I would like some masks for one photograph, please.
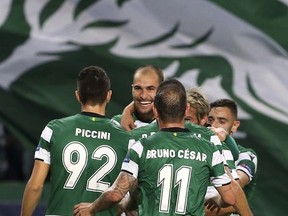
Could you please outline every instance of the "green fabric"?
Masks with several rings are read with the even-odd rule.
[[[128,152],[128,159],[138,164],[139,168],[138,183],[142,193],[142,201],[140,205],[140,215],[180,215],[184,214],[193,215],[203,215],[204,209],[204,198],[210,177],[222,178],[225,173],[223,161],[218,160],[220,153],[214,144],[208,141],[194,136],[191,131],[184,132],[174,131],[160,131],[146,138],[139,139],[142,149],[138,142],[133,149],[133,145]],[[226,180],[218,181],[217,186],[223,185],[231,181],[227,175]]]
[[[238,160],[239,156],[239,150],[237,144],[234,139],[234,138],[229,135],[226,138],[225,142],[230,150],[231,150],[232,156],[233,154],[234,161]]]
[[[288,32],[288,9],[286,1],[264,0],[260,1],[246,0],[175,1],[171,0],[148,1],[97,1],[93,0],[81,1],[20,1],[0,1],[0,120],[21,142],[30,151],[35,149],[42,130],[51,119],[60,118],[78,113],[80,108],[74,96],[77,74],[84,67],[91,65],[99,65],[106,70],[111,80],[113,94],[108,106],[106,116],[111,117],[122,112],[123,108],[131,102],[131,84],[135,69],[146,64],[152,64],[164,69],[165,78],[177,77],[188,88],[200,86],[207,95],[209,100],[228,97],[236,101],[239,108],[240,127],[234,137],[237,143],[245,147],[253,147],[259,159],[257,182],[254,196],[255,200],[254,214],[263,216],[278,215],[286,215],[287,197],[288,192],[286,175],[288,168],[287,130],[288,126],[287,100],[288,90],[287,72]]]
[[[123,160],[127,152],[130,135],[126,132],[113,124],[110,119],[103,117],[99,117],[92,115],[77,114],[69,117],[53,120],[49,122],[43,131],[35,154],[35,158],[42,160],[46,163],[50,163],[50,169],[51,195],[48,202],[46,214],[53,215],[72,215],[74,205],[83,201],[92,202],[104,192],[116,179],[120,171]],[[98,214],[104,216],[115,215],[116,209],[111,209]]]

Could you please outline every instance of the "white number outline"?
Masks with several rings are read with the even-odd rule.
[[[177,200],[176,204],[175,213],[180,214],[185,214],[186,212],[187,203],[189,188],[191,178],[192,168],[192,167],[182,165],[179,169],[176,170],[175,177],[175,188],[178,184],[179,185],[178,189]]]
[[[160,200],[159,207],[159,212],[168,213],[169,213],[170,206],[170,202],[172,186],[172,180],[173,176],[172,175],[173,169],[173,165],[171,164],[166,164],[158,171],[158,175],[157,186],[158,188],[161,184],[162,185],[161,190]]]
[[[178,187],[177,199],[175,207],[175,213],[178,214],[185,214],[186,212],[188,195],[190,182],[191,179],[192,167],[186,166],[182,166],[175,171],[175,181],[173,181],[173,168],[173,164],[165,164],[158,172],[157,187],[161,186],[162,184],[161,191],[159,207],[159,212],[168,213],[169,213],[170,209],[170,204],[172,187],[172,183],[174,182],[174,188]]]
[[[107,161],[99,168],[97,170],[87,181],[87,186],[86,188],[88,191],[103,192],[109,188],[111,183],[102,181],[103,178],[114,169],[115,166],[117,161],[117,155],[114,149],[107,145],[102,145],[95,149],[91,157],[96,160],[102,160],[103,156],[107,158]]]
[[[64,167],[69,174],[63,187],[63,188],[68,189],[74,189],[83,172],[87,165],[88,159],[88,153],[87,149],[83,143],[75,141],[72,141],[65,146],[62,152],[62,162]],[[90,191],[99,192],[104,192],[110,185],[110,183],[101,180],[110,173],[114,168],[117,162],[117,155],[114,149],[107,145],[101,145],[94,150],[92,154],[91,159],[96,160],[102,160],[104,156],[108,160],[92,174],[90,178],[88,178],[86,186],[86,190]],[[77,153],[77,159],[74,163],[72,160],[72,154]],[[74,166],[81,166],[73,170]]]
[[[88,161],[87,154],[88,156],[87,148],[80,142],[72,141],[65,146],[62,152],[62,163],[64,167],[69,174],[67,178],[63,188],[68,189],[74,189],[87,164],[87,159]],[[79,172],[76,173],[75,170],[78,171],[77,167],[74,171],[70,168],[83,164],[80,168]],[[77,161],[73,162],[72,160],[72,156],[75,152],[77,155]],[[84,155],[84,157],[81,156]],[[81,162],[81,164],[78,163]]]

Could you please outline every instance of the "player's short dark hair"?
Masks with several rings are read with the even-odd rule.
[[[179,120],[185,116],[186,104],[187,106],[186,94],[184,86],[178,80],[174,79],[168,79],[170,80],[163,81],[158,87],[154,101],[154,105],[158,112],[160,118],[165,121],[170,121]]]
[[[84,104],[90,103],[94,105],[99,104],[103,104],[107,96],[108,91],[110,90],[111,86],[110,80],[105,71],[103,68],[96,66],[90,66],[83,68],[78,75],[77,84],[78,89],[80,98],[80,101]]]
[[[212,108],[221,107],[226,107],[231,110],[232,116],[233,114],[236,120],[238,117],[238,112],[237,103],[236,105],[235,101],[229,99],[223,98],[225,99],[218,99],[215,101],[211,103],[210,104],[211,110]]]

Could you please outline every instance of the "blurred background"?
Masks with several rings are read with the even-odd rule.
[[[71,115],[81,110],[74,96],[77,74],[84,66],[97,65],[103,67],[111,78],[113,94],[107,113],[108,117],[121,113],[123,108],[131,101],[131,90],[132,76],[136,68],[148,64],[153,64],[163,69],[166,78],[174,77],[180,80],[187,89],[198,86],[211,102],[219,98],[229,98],[235,100],[239,107],[239,118],[242,124],[235,135],[236,141],[244,146],[253,148],[258,154],[257,186],[255,196],[254,216],[286,215],[287,196],[286,177],[288,169],[288,147],[287,143],[288,121],[288,60],[287,56],[288,46],[288,0],[264,0],[260,2],[252,0],[219,0],[211,1],[183,0],[179,1],[169,0],[104,0],[0,0],[0,7],[0,180],[0,216],[19,215],[24,187],[31,173],[35,149],[42,130],[50,120]],[[35,215],[43,215],[49,192],[49,178],[48,180]]]

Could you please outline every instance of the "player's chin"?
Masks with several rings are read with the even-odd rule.
[[[138,112],[145,114],[146,113],[153,112],[153,104],[148,104],[150,105],[143,105],[145,106],[141,105],[140,105],[138,110],[140,111]]]

